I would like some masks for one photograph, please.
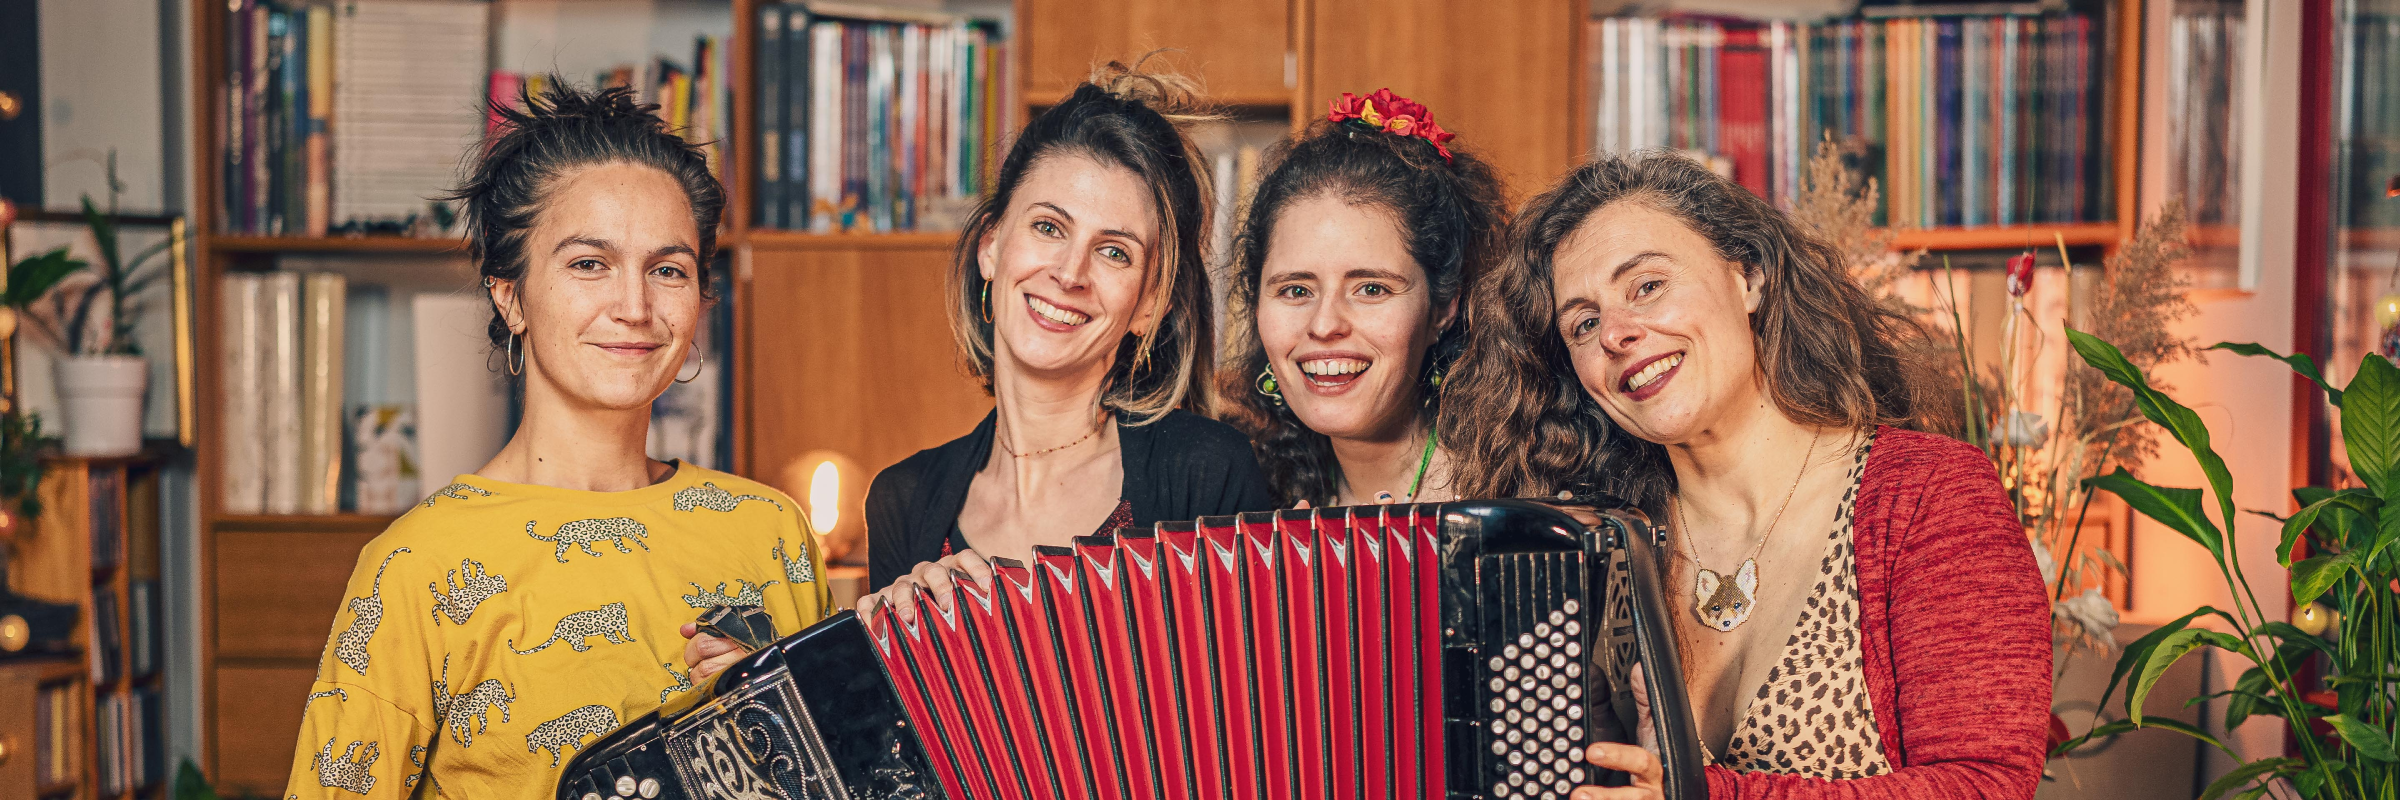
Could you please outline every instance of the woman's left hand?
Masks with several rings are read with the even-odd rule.
[[[1586,761],[1601,768],[1625,772],[1632,776],[1632,784],[1624,787],[1581,786],[1575,789],[1570,800],[1661,800],[1663,796],[1663,767],[1656,755],[1636,745],[1613,743],[1595,743],[1586,748],[1584,755]]]
[[[720,672],[743,659],[750,652],[732,640],[712,635],[698,634],[697,623],[684,623],[678,631],[687,641],[682,655],[690,671],[690,679],[696,683]]]

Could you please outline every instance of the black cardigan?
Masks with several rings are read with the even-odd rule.
[[[1225,423],[1176,410],[1149,425],[1131,426],[1119,419],[1118,428],[1124,480],[1119,497],[1131,504],[1134,527],[1147,527],[1161,520],[1191,520],[1199,517],[1276,509],[1277,505],[1246,438]],[[876,475],[865,501],[871,590],[880,589],[923,562],[938,559],[964,505],[972,479],[989,458],[996,424],[996,411],[964,437],[917,453]]]

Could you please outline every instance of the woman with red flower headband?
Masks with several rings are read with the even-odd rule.
[[[1433,430],[1443,373],[1464,340],[1461,291],[1499,251],[1506,223],[1500,186],[1490,168],[1471,154],[1449,149],[1451,137],[1423,106],[1384,89],[1363,97],[1344,93],[1323,120],[1276,148],[1244,221],[1231,300],[1234,347],[1220,381],[1227,416],[1248,433],[1269,480],[1285,504],[1351,505],[1378,502],[1436,502],[1453,499],[1447,459]]]

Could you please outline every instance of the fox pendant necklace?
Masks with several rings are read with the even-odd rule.
[[[1679,536],[1695,569],[1695,581],[1693,613],[1703,625],[1719,632],[1730,632],[1748,620],[1756,608],[1756,593],[1759,584],[1757,558],[1776,530],[1811,462],[1817,439],[1813,435],[1800,469],[1786,495],[1765,532],[1731,579],[1702,565],[1690,540],[1691,528],[1685,519],[1680,498],[1671,503]]]

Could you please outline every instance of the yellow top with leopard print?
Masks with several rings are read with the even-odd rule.
[[[690,689],[678,628],[714,605],[764,605],[781,634],[791,634],[829,614],[832,599],[815,561],[818,544],[794,502],[772,488],[742,478],[686,465],[667,481],[635,491],[604,493],[502,483],[467,474],[413,508],[361,552],[320,667],[306,705],[287,798],[409,797],[528,798],[549,798],[566,761],[598,736]]]

